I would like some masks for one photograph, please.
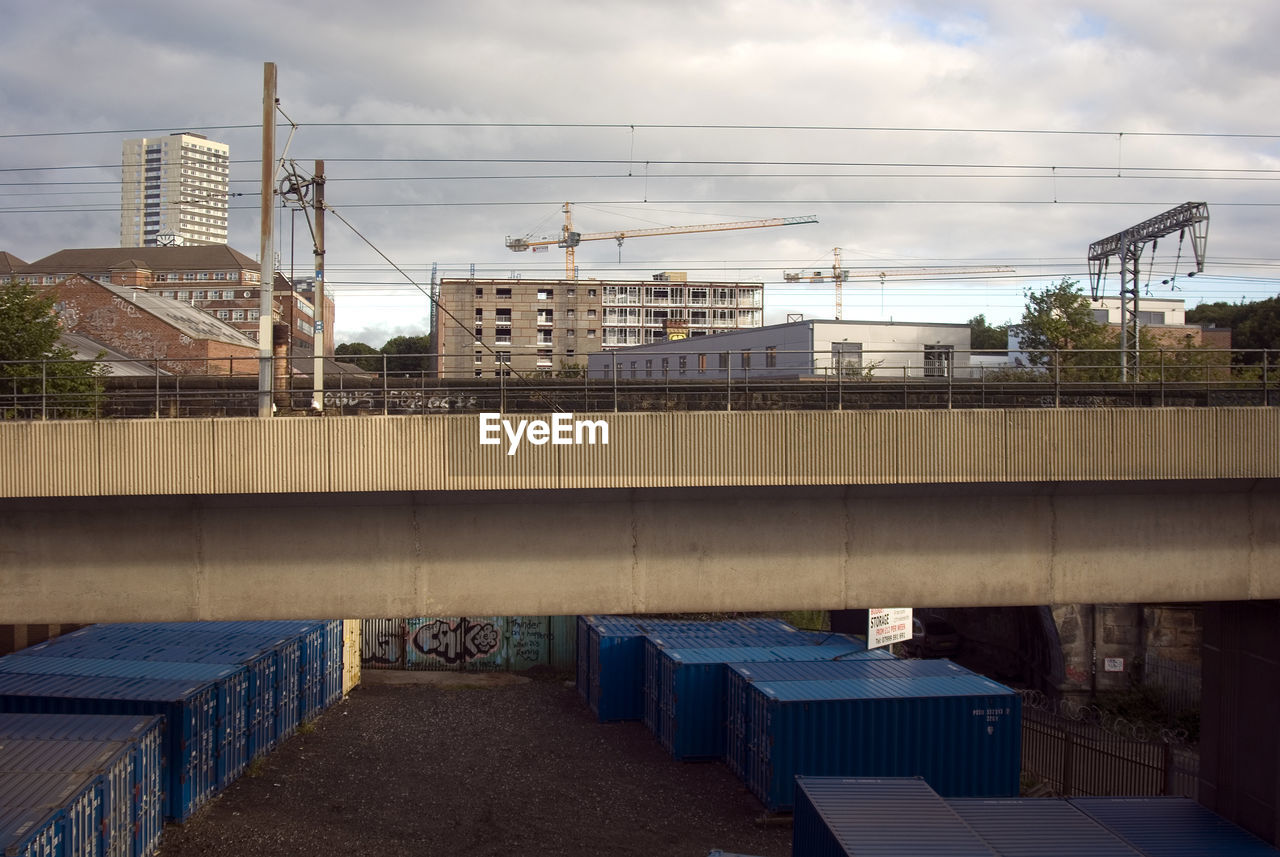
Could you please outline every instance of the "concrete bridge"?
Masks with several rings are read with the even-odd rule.
[[[9,423],[0,427],[0,623],[156,620],[831,609],[893,605],[1011,606],[1087,602],[1232,601],[1280,598],[1280,411],[1266,408],[594,414],[543,418],[543,427],[471,415]]]

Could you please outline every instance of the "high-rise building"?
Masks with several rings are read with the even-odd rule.
[[[127,139],[122,146],[121,225],[121,247],[136,247],[210,245],[227,243],[229,168],[229,146],[193,133],[180,133],[164,137]]]

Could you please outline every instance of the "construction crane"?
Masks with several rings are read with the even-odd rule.
[[[862,278],[877,278],[882,280],[888,277],[905,276],[941,276],[957,274],[992,273],[1014,272],[1014,268],[1001,265],[979,266],[940,266],[909,268],[888,268],[883,270],[865,269],[845,270],[841,263],[841,247],[833,248],[833,263],[830,271],[821,271],[794,273],[784,273],[784,280],[788,282],[806,281],[815,282],[835,282],[835,320],[842,320],[842,301],[843,283],[849,279]]]
[[[534,239],[529,236],[515,238],[508,236],[505,242],[508,249],[518,252],[532,250],[553,245],[564,248],[566,252],[566,279],[575,279],[575,248],[584,241],[615,239],[620,250],[625,238],[719,231],[725,231],[805,224],[818,222],[817,217],[812,215],[783,218],[773,218],[743,221],[670,227],[658,227],[587,233],[575,231],[572,220],[572,204],[567,202],[563,206],[565,221],[559,236]]]

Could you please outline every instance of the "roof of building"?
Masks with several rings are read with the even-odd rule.
[[[102,343],[81,334],[63,332],[59,337],[58,343],[71,350],[76,360],[102,360],[108,374],[112,376],[150,376],[171,374],[155,365],[139,361]]]
[[[0,274],[6,275],[14,273],[19,269],[25,267],[27,263],[7,251],[0,251]]]
[[[243,269],[257,270],[260,266],[257,261],[226,245],[201,245],[199,246],[94,248],[64,249],[31,263],[24,263],[19,272],[58,274],[84,273],[91,274],[134,265],[154,271],[185,271]]]
[[[100,280],[92,280],[97,284],[195,339],[212,340],[234,345],[257,349],[257,342],[209,313],[183,302],[157,296],[141,289],[114,285]]]

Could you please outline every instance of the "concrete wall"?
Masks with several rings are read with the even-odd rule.
[[[1064,604],[1093,601],[1132,603],[1280,598],[1280,496],[1271,480],[1128,484],[956,486],[445,492],[23,499],[0,501],[0,622],[69,622],[151,620],[508,615],[834,609],[888,605],[989,606]]]

